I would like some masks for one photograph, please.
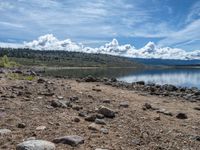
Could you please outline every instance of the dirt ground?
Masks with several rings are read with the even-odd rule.
[[[98,148],[113,150],[200,150],[200,144],[199,138],[200,134],[200,111],[193,108],[200,107],[200,102],[189,102],[181,99],[153,96],[147,95],[133,91],[125,90],[100,83],[95,83],[78,82],[74,80],[66,79],[44,78],[45,82],[39,84],[37,81],[15,80],[4,78],[0,78],[0,129],[10,129],[12,134],[0,136],[0,150],[12,150],[16,149],[16,145],[31,137],[44,140],[51,141],[55,138],[62,136],[73,135],[78,135],[84,137],[85,143],[74,147],[64,144],[56,144],[56,150],[94,150]],[[117,112],[115,118],[105,118],[106,125],[97,125],[101,128],[106,129],[109,133],[104,133],[98,130],[91,130],[87,127],[93,122],[86,121],[84,117],[79,116],[80,111],[89,115],[95,113],[100,106],[105,106]],[[73,107],[65,108],[55,108],[51,106],[51,100],[58,99],[68,100],[75,95],[79,99],[73,103]],[[179,119],[175,116],[181,111],[187,115],[188,119]],[[157,109],[164,109],[172,114],[172,116],[161,113],[157,113]],[[145,102],[149,104],[155,109],[143,110]],[[128,103],[129,107],[120,107],[121,102]],[[45,130],[35,130],[39,126],[46,126]],[[19,123],[23,123],[25,127],[19,129]],[[79,118],[80,122],[73,120]]]

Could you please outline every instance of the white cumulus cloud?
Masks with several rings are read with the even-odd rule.
[[[76,43],[72,41],[69,39],[64,40],[60,40],[53,36],[53,34],[46,34],[48,35],[41,36],[36,40],[34,40],[30,42],[24,42],[24,44],[20,46],[21,49],[21,47],[28,48],[36,50],[58,50],[76,52],[93,53],[97,53],[113,55],[120,56],[135,58],[149,58],[170,59],[179,59],[183,60],[190,59],[200,59],[200,50],[192,51],[188,52],[182,49],[177,48],[163,47],[157,46],[155,43],[151,42],[147,43],[143,48],[137,49],[133,46],[129,44],[121,45],[120,45],[116,39],[114,39],[110,42],[104,45],[97,48],[86,47],[80,43]],[[16,47],[20,47],[19,46],[10,44],[0,43],[1,48],[2,47]]]
[[[69,39],[63,40],[58,40],[55,36],[54,38],[53,34],[46,34],[48,35],[40,36],[38,39],[31,42],[24,42],[24,46],[27,48],[41,50],[59,50],[76,51],[81,51],[83,47],[82,46],[81,44],[77,44],[73,42]]]

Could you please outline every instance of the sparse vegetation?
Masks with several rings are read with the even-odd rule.
[[[8,55],[4,55],[0,60],[0,67],[6,68],[10,68],[15,67],[20,65],[16,63],[17,62],[11,61],[10,61],[8,57],[6,56]]]
[[[109,55],[99,54],[90,54],[77,52],[57,51],[58,50],[52,51],[44,51],[25,49],[16,49],[0,48],[0,57],[7,55],[11,60],[16,62],[22,65],[29,66],[45,66],[50,67],[48,66],[61,67],[141,67],[142,65],[134,61],[124,57],[113,56]]]
[[[23,80],[32,81],[36,79],[37,77],[30,75],[26,75],[15,73],[9,73],[5,76],[8,78],[12,80]]]

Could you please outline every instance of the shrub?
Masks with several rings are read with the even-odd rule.
[[[0,59],[0,67],[6,68],[10,68],[15,67],[20,65],[16,63],[17,62],[11,61],[10,61],[8,57],[5,55]]]

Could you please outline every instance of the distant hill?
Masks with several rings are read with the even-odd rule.
[[[114,56],[102,54],[94,54],[75,52],[60,51],[56,50],[55,51],[51,50],[49,51],[45,50],[43,51],[41,50],[21,49],[0,48],[0,57],[6,55],[12,60],[20,64],[28,66],[46,66],[67,67],[135,67],[140,68],[145,66],[141,64],[127,58],[123,57]]]
[[[130,59],[139,63],[141,63],[147,65],[153,65],[168,66],[200,66],[200,60],[183,60],[167,59],[146,59],[136,58],[132,58]]]

